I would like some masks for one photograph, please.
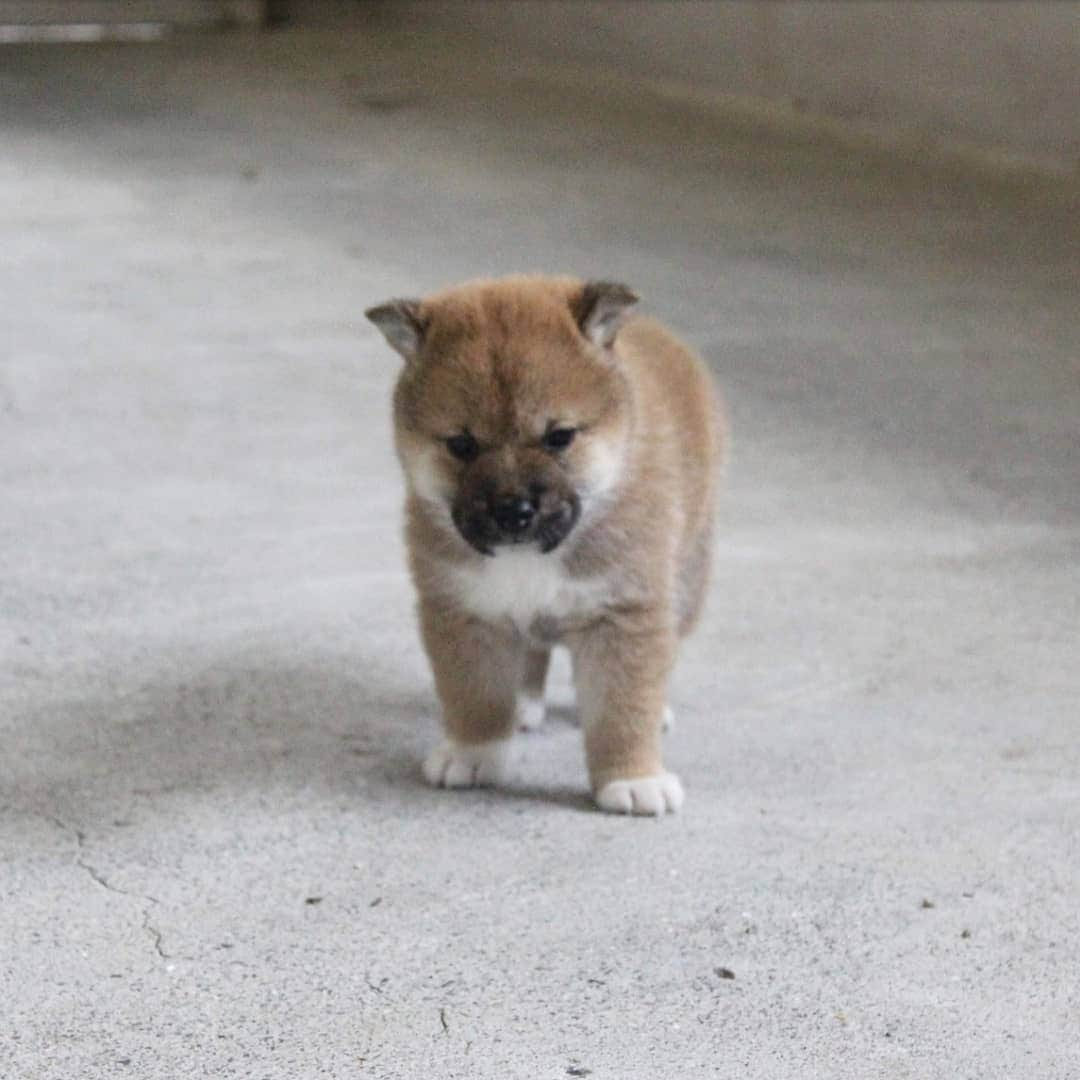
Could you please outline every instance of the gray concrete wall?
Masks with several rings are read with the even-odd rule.
[[[137,22],[158,22],[178,25],[258,23],[264,19],[265,0],[0,0],[0,26],[80,26],[98,24],[110,25]]]
[[[923,141],[968,146],[1032,159],[1057,170],[1076,170],[1080,158],[1080,4],[1044,2],[883,2],[843,3],[802,0],[775,3],[614,0],[550,3],[545,0],[517,0],[513,3],[425,2],[381,4],[396,18],[480,32],[490,39],[548,56],[629,68],[651,77],[679,79],[712,90],[767,99],[869,128],[897,132]]]

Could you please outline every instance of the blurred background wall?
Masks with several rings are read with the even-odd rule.
[[[70,26],[104,24],[119,25],[136,22],[160,22],[183,26],[222,23],[259,23],[266,15],[266,0],[0,0],[0,26]]]
[[[0,40],[20,38],[19,27],[65,22],[108,23],[112,37],[125,22],[218,25],[315,22],[351,16],[480,36],[493,44],[553,60],[618,69],[623,74],[668,81],[686,90],[767,104],[791,116],[823,117],[922,149],[973,151],[1003,160],[1017,160],[1080,180],[1080,3],[1063,0],[622,0],[117,0],[0,0]]]
[[[718,93],[749,96],[886,132],[899,133],[922,143],[966,147],[1029,160],[1059,172],[1080,173],[1080,3],[1065,2],[992,2],[988,0],[861,0],[855,3],[814,0],[703,2],[696,0],[510,0],[506,2],[451,2],[447,0],[373,0],[385,17],[483,34],[493,41],[550,57],[619,67],[625,73],[677,80]]]

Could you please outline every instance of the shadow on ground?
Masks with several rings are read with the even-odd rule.
[[[143,799],[173,793],[316,792],[358,800],[412,801],[433,796],[418,768],[424,750],[437,735],[437,703],[428,687],[405,686],[376,665],[357,660],[352,674],[333,664],[250,664],[235,656],[167,678],[157,678],[116,694],[46,704],[18,722],[34,731],[34,747],[7,762],[5,784],[21,804],[44,814],[75,815],[88,827],[113,813],[118,799]],[[512,783],[496,796],[583,809],[593,805],[581,786]],[[577,742],[575,711],[557,704],[543,730],[519,736],[522,743],[536,751],[555,740]],[[490,793],[453,793],[445,798],[496,797]]]

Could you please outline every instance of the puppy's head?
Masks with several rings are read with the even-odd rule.
[[[619,484],[631,420],[628,383],[611,348],[621,320],[637,298],[625,285],[560,278],[520,277],[472,283],[420,300],[394,300],[365,312],[406,361],[395,394],[395,427],[397,447],[412,493],[454,526],[464,540],[480,553],[493,556],[501,546],[530,544],[547,554],[564,542],[586,510],[612,495]]]

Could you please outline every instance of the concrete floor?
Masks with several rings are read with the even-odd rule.
[[[1080,287],[1075,205],[1026,179],[976,179],[761,131],[751,122],[610,78],[592,79],[369,26],[132,46],[13,48],[0,53],[0,730],[0,1007],[5,1077],[32,1080],[114,1077],[657,1078],[1074,1078],[1080,1074]],[[566,711],[529,740],[511,791],[453,794],[425,789],[417,762],[435,733],[433,694],[414,628],[399,536],[400,485],[390,445],[387,404],[396,362],[360,311],[385,296],[509,269],[567,270],[628,280],[710,360],[728,395],[736,439],[708,617],[685,651],[671,697],[681,717],[667,756],[688,787],[685,813],[663,822],[608,818],[589,807],[578,733]]]

